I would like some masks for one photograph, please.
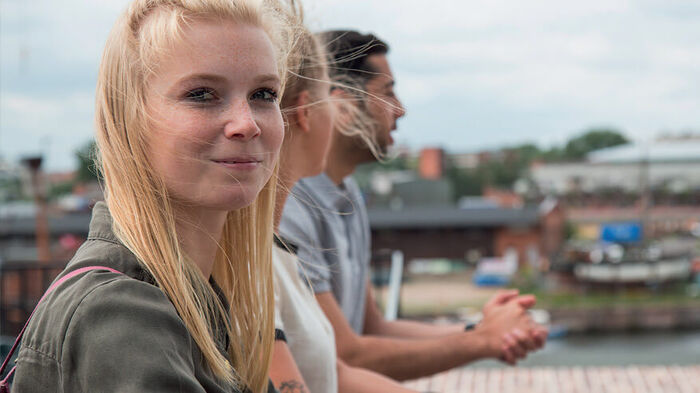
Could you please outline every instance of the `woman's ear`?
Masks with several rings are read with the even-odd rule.
[[[305,90],[300,92],[297,98],[295,103],[295,107],[293,111],[293,120],[297,127],[303,131],[308,132],[310,131],[309,108],[310,100],[310,96],[309,91]]]

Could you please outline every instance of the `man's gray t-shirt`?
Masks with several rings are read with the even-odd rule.
[[[347,177],[340,186],[335,185],[325,173],[315,177],[302,179],[295,185],[285,205],[279,231],[282,237],[294,243],[298,248],[297,255],[301,264],[301,274],[307,276],[315,293],[332,292],[352,328],[360,335],[363,330],[367,279],[369,270],[370,254],[370,229],[365,206],[359,188],[353,179]]]

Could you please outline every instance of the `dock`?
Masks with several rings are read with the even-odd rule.
[[[406,382],[405,386],[421,392],[466,393],[611,393],[700,393],[700,364],[691,366],[638,366],[616,367],[550,367],[528,368],[464,368],[456,369],[427,378]]]

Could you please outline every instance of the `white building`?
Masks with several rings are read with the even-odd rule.
[[[619,189],[629,192],[638,192],[646,180],[652,188],[665,188],[672,192],[683,192],[691,190],[700,190],[700,140],[667,140],[654,142],[647,144],[631,144],[599,150],[589,154],[586,162],[534,164],[531,169],[532,178],[542,192],[546,194],[562,195],[574,191],[592,192],[603,189]]]

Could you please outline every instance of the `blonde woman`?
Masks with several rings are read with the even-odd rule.
[[[268,370],[274,336],[271,258],[275,179],[271,181],[283,136],[283,121],[279,106],[291,34],[278,6],[270,1],[236,0],[135,0],[117,22],[106,43],[97,86],[96,113],[97,142],[107,201],[94,208],[88,239],[67,266],[61,277],[84,267],[101,266],[112,270],[91,270],[63,281],[40,304],[26,331],[17,364],[13,392],[244,392],[264,392],[268,387]]]
[[[299,262],[294,253],[295,245],[277,237],[277,245],[273,251],[273,267],[275,274],[275,324],[278,329],[275,342],[270,373],[271,378],[281,393],[392,392],[411,392],[390,379],[369,371],[351,367],[336,358],[335,341],[333,328],[319,306],[307,284],[299,274],[300,270]],[[280,157],[280,185],[277,195],[276,223],[279,223],[288,192],[300,178],[319,174],[323,170],[333,128],[340,128],[337,114],[337,104],[347,102],[338,88],[331,92],[324,48],[312,34],[303,29],[291,55],[285,95],[281,105],[286,114],[287,127]]]

